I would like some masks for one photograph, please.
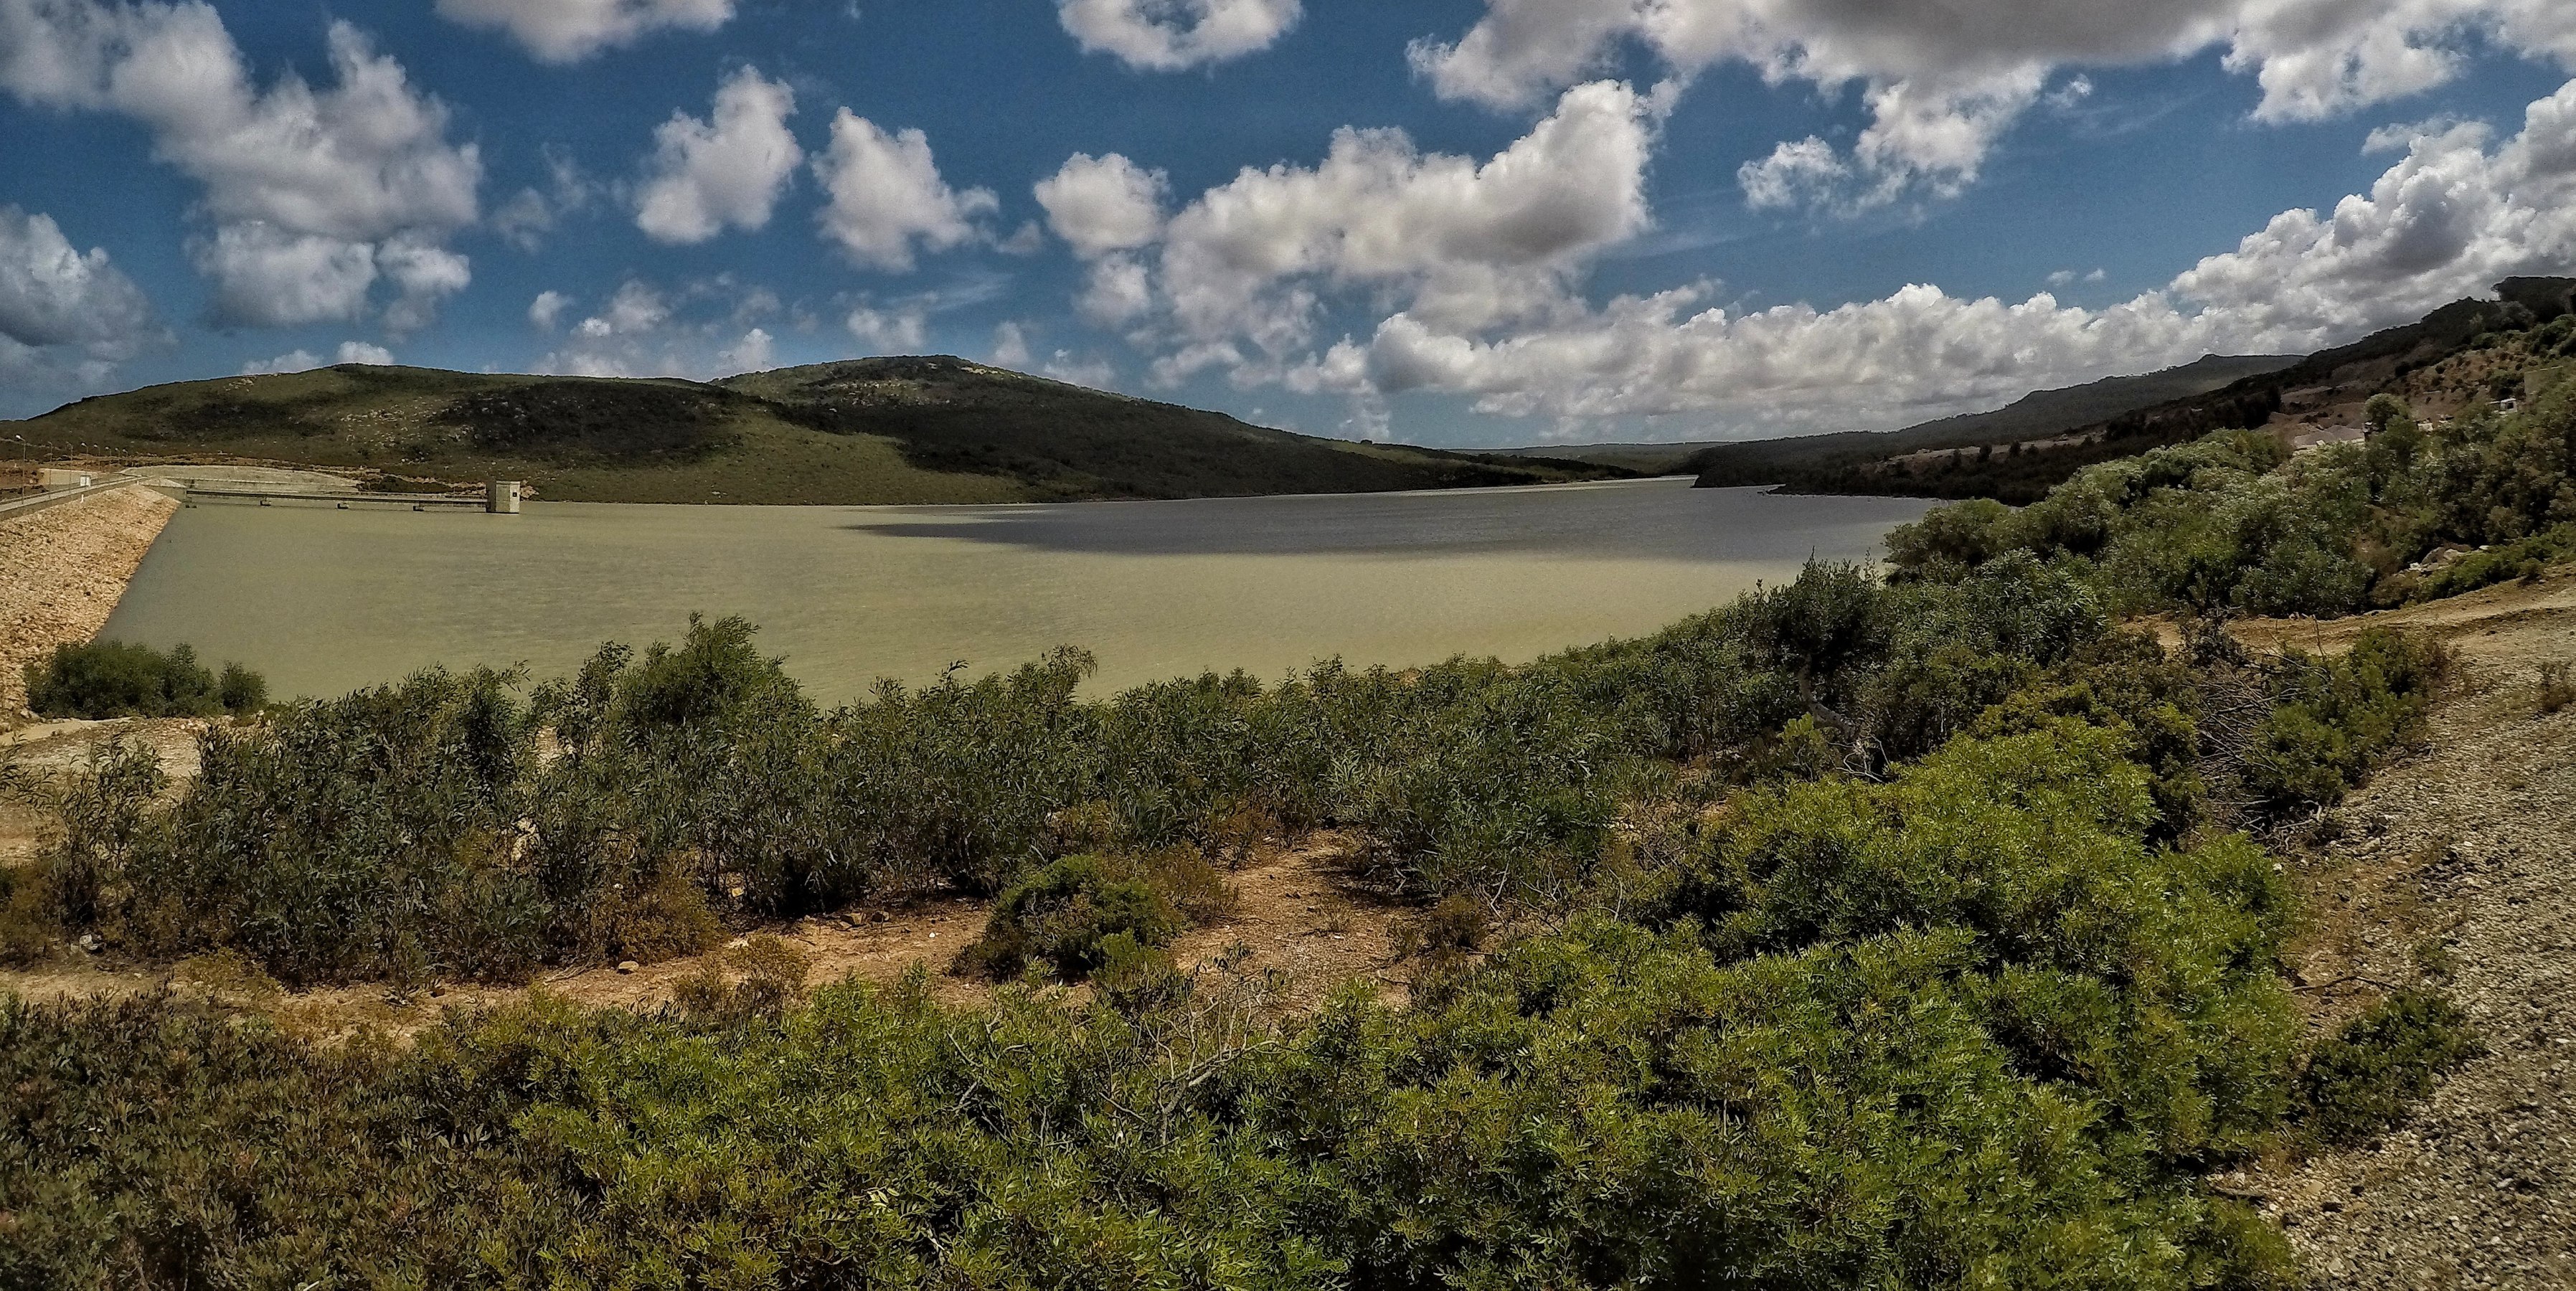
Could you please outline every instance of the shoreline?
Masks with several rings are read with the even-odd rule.
[[[59,645],[89,642],[105,626],[145,556],[181,503],[140,482],[27,514],[0,517],[0,568],[9,571],[0,581],[0,730],[9,730],[36,720],[28,710],[22,668],[48,656]]]

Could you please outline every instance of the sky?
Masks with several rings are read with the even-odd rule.
[[[2576,273],[2576,4],[2565,0],[755,0],[0,0],[0,418],[145,384],[350,362],[689,379],[876,354],[947,353],[1312,433],[1458,446],[1743,438],[1903,426],[2051,388],[2228,353],[2302,353],[2406,321],[2514,273]]]

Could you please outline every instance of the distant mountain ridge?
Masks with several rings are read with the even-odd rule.
[[[2035,436],[2056,434],[2093,421],[2221,387],[2248,376],[2280,370],[2301,361],[2300,356],[2221,356],[2212,354],[2186,365],[2140,375],[2116,376],[2079,386],[2032,392],[2004,408],[1957,415],[1891,431],[1834,433],[1772,440],[1556,445],[1497,450],[1506,453],[1613,465],[1648,473],[1701,474],[1713,463],[1729,463],[1758,474],[1853,453],[1885,454],[1977,444],[2004,435]]]
[[[2299,359],[2211,357],[2164,372],[2035,394],[2005,409],[1879,434],[1846,434],[1712,446],[1685,462],[1701,487],[1772,485],[1799,492],[1882,494],[1952,498],[1983,496],[2017,504],[2032,501],[2085,466],[2227,429],[2258,428],[2285,414],[2358,414],[2359,404],[2394,378],[2457,354],[2485,331],[2576,312],[2576,278],[2522,277],[2497,283],[2497,299],[2453,301],[2419,320]],[[2234,364],[2249,369],[2223,381]]]
[[[469,374],[417,368],[348,365],[295,374],[222,378],[93,397],[3,429],[41,449],[107,459],[222,460],[333,468],[368,476],[387,489],[519,477],[545,498],[587,501],[818,504],[990,502],[1384,491],[1627,477],[1619,467],[1355,443],[1254,426],[1222,414],[1103,392],[947,356],[863,359],[738,376],[716,381]]]

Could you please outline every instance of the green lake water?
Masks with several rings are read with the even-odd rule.
[[[1462,653],[1518,661],[1570,645],[1645,632],[1795,573],[1808,557],[1870,559],[1888,527],[1918,517],[1929,503],[1907,499],[1792,497],[1646,481],[1522,489],[1040,506],[804,508],[534,503],[516,517],[396,507],[206,502],[179,512],[147,557],[103,635],[164,646],[187,641],[210,661],[238,660],[266,673],[277,696],[337,694],[430,664],[529,664],[540,677],[567,672],[604,640],[676,639],[691,612],[744,615],[762,626],[759,642],[826,703],[860,696],[874,679],[931,680],[954,661],[983,673],[1070,643],[1097,654],[1105,687],[1237,666],[1269,678],[1333,655],[1355,664],[1418,665]]]

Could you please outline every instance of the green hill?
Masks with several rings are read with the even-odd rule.
[[[2286,423],[2289,430],[2352,424],[2369,394],[2466,351],[2485,333],[2560,317],[2576,309],[2576,278],[2512,278],[2496,284],[2497,299],[2455,301],[2414,322],[2302,358],[2212,356],[2166,372],[2035,394],[2006,409],[1878,434],[1855,433],[1718,446],[1690,459],[1702,487],[1780,485],[1801,492],[1993,498],[2015,504],[2033,502],[2086,466],[2198,438],[2212,431]]]
[[[2075,387],[2035,392],[2001,409],[1946,418],[1888,432],[1850,432],[1705,447],[1681,466],[1698,474],[1703,487],[1769,484],[1823,492],[1882,492],[1860,486],[1866,467],[1906,455],[2054,437],[2109,418],[2227,387],[2241,380],[2283,370],[2301,361],[2297,356],[2208,356],[2190,364],[2142,375],[2111,378]]]
[[[0,430],[63,454],[122,461],[235,461],[351,470],[386,488],[424,488],[518,477],[553,500],[802,504],[956,503],[1375,491],[1605,479],[1628,473],[1613,467],[1352,443],[1256,427],[1220,414],[1110,394],[947,357],[872,359],[754,374],[718,382],[470,374],[413,368],[350,365],[295,374],[222,378],[93,397]]]

